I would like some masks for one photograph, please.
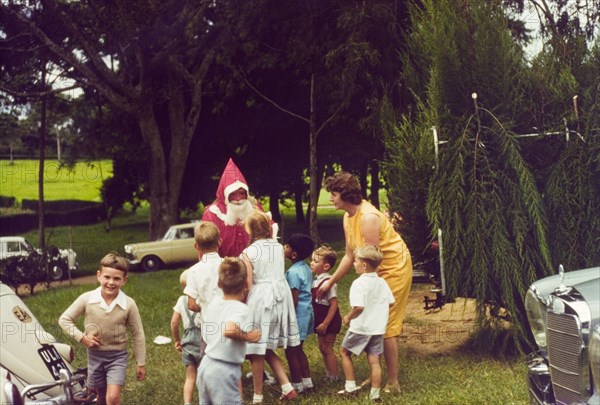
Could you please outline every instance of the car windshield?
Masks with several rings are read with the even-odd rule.
[[[35,250],[33,246],[29,241],[25,239],[22,244],[23,245],[23,249],[26,250],[30,251]]]
[[[165,234],[162,240],[165,241],[173,240],[176,239],[177,231],[175,228],[169,228],[167,232]]]

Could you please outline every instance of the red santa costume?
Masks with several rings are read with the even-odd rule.
[[[264,211],[262,207],[259,203],[253,204],[250,198],[234,202],[229,201],[230,194],[240,189],[242,189],[249,193],[247,182],[240,170],[230,158],[222,174],[216,193],[216,199],[211,205],[207,206],[202,216],[202,220],[212,222],[218,226],[222,240],[222,244],[219,250],[220,257],[232,256],[237,258],[245,248],[249,246],[250,239],[244,227],[243,221],[252,210],[257,209]],[[277,224],[273,223],[273,235],[277,235]]]

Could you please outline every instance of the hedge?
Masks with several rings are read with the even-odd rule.
[[[93,224],[106,219],[106,211],[102,203],[74,200],[57,200],[46,202],[45,225],[49,227],[64,226],[70,225],[75,226]],[[39,224],[38,213],[19,213],[21,214],[8,215],[0,217],[0,236],[17,235],[37,228]],[[23,202],[27,201],[27,207],[33,210],[32,200],[23,200]],[[26,208],[25,203],[22,208]]]
[[[15,197],[9,196],[0,196],[0,207],[12,207],[15,205],[16,201]]]

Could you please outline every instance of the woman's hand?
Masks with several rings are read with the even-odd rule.
[[[333,285],[330,280],[328,280],[323,282],[317,291],[317,298],[320,299],[328,294]]]

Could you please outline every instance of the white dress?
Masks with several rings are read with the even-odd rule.
[[[262,334],[259,343],[248,343],[246,354],[255,354],[264,355],[267,349],[273,350],[279,347],[296,346],[300,344],[300,337],[290,288],[285,278],[285,259],[282,245],[273,239],[262,239],[251,244],[244,252],[248,257],[253,267],[253,283],[246,301],[250,311],[253,324],[253,328],[260,327]]]

